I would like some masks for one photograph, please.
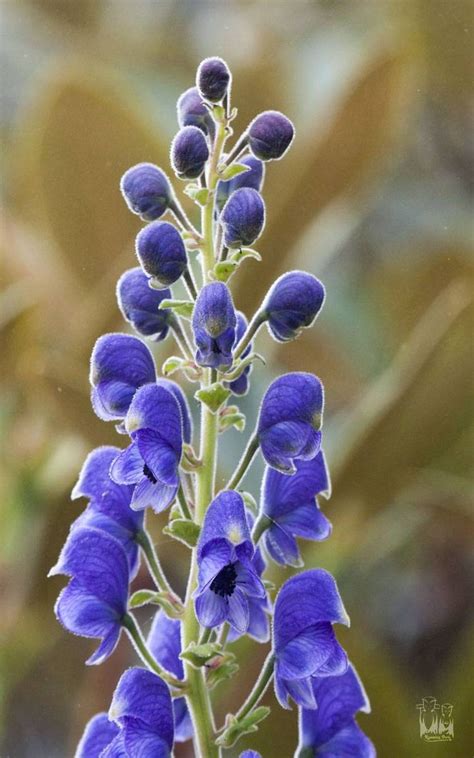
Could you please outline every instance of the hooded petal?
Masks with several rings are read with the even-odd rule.
[[[321,440],[321,434],[310,427],[308,423],[301,421],[284,421],[274,425],[260,433],[259,438],[262,454],[267,464],[286,474],[294,474],[296,470],[295,461],[299,458],[314,457],[319,451]]]
[[[116,292],[118,304],[123,316],[134,328],[140,334],[150,337],[154,337],[155,341],[163,340],[167,335],[169,328],[169,322],[172,310],[159,308],[162,300],[172,298],[170,289],[157,290],[149,287],[149,279],[139,266],[124,272],[118,281]]]
[[[127,756],[134,756],[134,758],[166,758],[170,758],[171,754],[171,749],[167,743],[157,734],[149,729],[140,719],[131,718],[127,718],[123,730],[123,741]]]
[[[321,623],[308,627],[285,645],[278,655],[278,667],[279,675],[285,679],[294,679],[305,678],[312,675],[316,675],[324,664],[335,654],[335,649],[340,647],[330,623]]]
[[[114,446],[102,446],[91,451],[87,456],[82,467],[78,480],[71,494],[71,499],[75,499],[83,497],[100,501],[104,495],[111,497],[115,500],[126,501],[131,495],[131,489],[129,488],[120,486],[111,480],[109,473],[110,467],[115,458],[121,453],[120,449]]]
[[[86,527],[96,528],[108,533],[120,542],[127,556],[130,573],[130,579],[135,578],[139,564],[139,550],[138,545],[135,539],[137,533],[143,524],[143,514],[134,512],[127,506],[128,511],[134,516],[139,516],[141,524],[132,532],[113,518],[96,509],[92,503],[71,525],[71,529]]]
[[[228,564],[231,560],[232,554],[232,549],[227,540],[216,538],[208,541],[202,548],[198,548],[199,584],[199,592],[212,581],[222,568]]]
[[[135,485],[143,475],[144,462],[136,443],[133,442],[115,458],[111,464],[110,471],[110,475],[114,482],[121,484]]]
[[[289,513],[302,504],[313,504],[318,494],[330,495],[330,483],[329,474],[324,454],[322,449],[312,460],[299,460],[295,462],[296,473],[290,478],[267,466],[266,468],[263,481],[261,499],[261,511],[277,521],[282,514]]]
[[[221,492],[210,504],[206,513],[198,545],[198,560],[207,542],[217,539],[227,540],[232,546],[242,546],[243,553],[238,553],[241,559],[246,553],[250,559],[253,555],[254,550],[251,540],[250,532],[246,517],[243,499],[239,493],[230,490]]]
[[[96,413],[104,420],[119,420],[125,416],[132,398],[136,390],[143,385],[154,381],[156,377],[155,365],[150,351],[144,342],[134,336],[120,333],[102,335],[96,342],[91,357],[90,381],[93,388],[93,402]]]
[[[272,382],[264,396],[259,417],[258,429],[259,433],[275,424],[287,421],[300,421],[308,423],[316,429],[320,428],[321,415],[323,411],[324,397],[322,383],[316,376],[303,372],[295,372],[282,375]]]
[[[309,627],[322,622],[336,622],[348,625],[349,620],[345,610],[334,579],[328,572],[322,569],[313,569],[299,574],[286,581],[277,596],[275,605],[274,622],[274,643],[277,654],[294,638]]]
[[[129,719],[134,719],[139,721],[151,732],[158,737],[172,750],[174,733],[172,705],[170,693],[167,685],[159,676],[145,669],[134,667],[124,672],[116,687],[109,712],[109,718],[113,719],[117,724],[125,726]]]
[[[290,565],[296,567],[300,567],[302,563],[298,546],[296,540],[293,536],[277,523],[275,523],[263,534],[263,539],[265,547],[272,559],[277,563],[281,565]]]
[[[174,396],[178,403],[181,412],[183,436],[185,442],[190,443],[192,436],[192,419],[187,399],[180,386],[175,382],[171,380],[162,378],[157,378],[156,383],[157,385],[169,390]]]
[[[125,612],[128,594],[129,571],[127,559],[124,549],[118,540],[101,530],[85,527],[71,530],[57,562],[48,575],[65,574],[75,578],[82,587],[100,600],[104,601],[120,615]]]
[[[126,417],[126,427],[129,435],[139,430],[150,429],[156,432],[161,438],[165,442],[176,451],[177,455],[181,458],[182,440],[182,417],[180,407],[174,392],[160,384],[155,383],[143,387],[135,394]]]
[[[77,747],[74,758],[99,758],[103,750],[109,745],[119,732],[118,728],[113,722],[109,721],[108,717],[106,713],[99,713],[92,718],[86,726],[82,737]]]

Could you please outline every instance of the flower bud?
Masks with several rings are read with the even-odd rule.
[[[220,102],[227,93],[231,79],[231,73],[226,63],[220,57],[211,57],[202,61],[197,69],[196,83],[202,98],[210,102]]]
[[[117,283],[117,298],[119,307],[126,321],[130,323],[139,334],[149,337],[153,337],[157,341],[163,340],[167,335],[169,327],[169,319],[172,313],[170,309],[159,309],[161,301],[171,297],[171,291],[167,289],[157,290],[150,287],[148,278],[139,266],[124,272]]]
[[[232,350],[235,339],[236,316],[230,292],[226,285],[221,282],[213,282],[204,286],[200,292],[195,304],[192,324],[195,342],[197,347],[196,360],[199,365],[224,370],[232,364]]]
[[[143,228],[139,233],[136,240],[136,253],[143,270],[151,279],[152,286],[158,289],[164,289],[178,280],[187,267],[187,259],[185,247],[182,239],[176,228],[168,222],[156,221]]]
[[[233,193],[225,205],[220,218],[224,228],[224,243],[227,247],[238,248],[251,245],[257,240],[263,230],[265,218],[265,206],[262,198],[256,190],[251,188],[241,188]]]
[[[204,169],[205,164],[209,157],[209,152],[206,139],[201,130],[195,126],[185,126],[178,132],[173,140],[171,147],[171,161],[174,171],[180,179],[194,179],[200,176]]]
[[[238,189],[246,187],[260,191],[263,185],[264,173],[264,164],[252,155],[247,155],[238,161],[238,162],[249,167],[249,170],[239,174],[233,178],[227,181],[219,180],[216,192],[216,202],[218,210],[221,211],[231,194]]]
[[[325,290],[323,285],[314,275],[300,271],[293,271],[283,275],[275,281],[268,293],[263,304],[262,309],[267,319],[268,328],[271,334],[277,341],[284,342],[296,338],[303,328],[311,326],[321,309],[325,298]]]
[[[262,161],[276,160],[281,159],[288,149],[294,137],[294,127],[291,121],[284,115],[277,111],[267,111],[258,115],[251,123],[248,129],[248,144],[253,154]]]
[[[163,215],[172,202],[173,194],[170,183],[165,173],[152,163],[140,163],[126,171],[121,180],[120,185],[121,191],[130,210],[139,215],[144,221],[152,221]]]
[[[200,129],[203,133],[213,139],[215,132],[215,123],[207,107],[203,104],[201,95],[196,87],[192,87],[185,91],[179,98],[177,102],[177,110],[178,122],[180,127],[191,126],[195,126]]]

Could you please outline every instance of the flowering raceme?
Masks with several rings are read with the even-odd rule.
[[[310,568],[288,578],[279,589],[265,577],[269,563],[300,568],[309,554],[299,550],[298,539],[315,542],[329,538],[332,528],[319,502],[331,492],[329,469],[322,446],[324,391],[321,379],[305,371],[288,372],[274,379],[263,393],[247,443],[227,484],[218,465],[222,435],[232,427],[242,433],[247,418],[238,404],[257,375],[255,345],[263,323],[274,340],[283,343],[296,339],[316,320],[325,303],[325,287],[313,273],[296,270],[285,273],[274,282],[257,311],[248,317],[235,306],[230,281],[249,260],[262,258],[252,247],[265,230],[265,205],[262,194],[265,169],[285,156],[294,139],[294,126],[285,114],[270,110],[257,115],[229,149],[236,109],[231,106],[232,75],[225,61],[210,56],[197,67],[196,82],[177,99],[178,130],[170,149],[170,165],[177,179],[187,182],[183,192],[201,213],[201,224],[185,211],[165,170],[149,162],[138,163],[125,173],[119,186],[128,208],[145,222],[134,243],[139,264],[121,274],[116,291],[119,310],[135,335],[117,332],[100,336],[93,347],[90,370],[91,403],[98,418],[116,423],[119,444],[97,447],[87,455],[71,498],[85,500],[83,511],[74,522],[51,574],[69,577],[55,604],[56,617],[68,632],[100,641],[86,663],[100,664],[113,654],[123,631],[141,664],[124,671],[103,710],[88,721],[76,751],[76,758],[169,758],[176,743],[193,740],[195,758],[218,758],[244,735],[254,733],[271,711],[261,700],[273,679],[276,707],[291,708],[295,703],[299,712],[298,758],[374,758],[374,747],[355,721],[356,713],[369,711],[368,701],[358,676],[336,636],[335,625],[349,623],[334,577],[322,568]],[[239,666],[234,641],[245,636],[270,648],[246,700],[216,728],[209,691],[230,684]],[[177,540],[191,553],[186,592],[178,593],[171,585],[148,527],[154,513],[159,513],[166,541]],[[259,502],[240,486],[256,455],[265,463]],[[159,377],[156,349],[166,340],[168,351]],[[145,605],[150,628],[144,633],[135,611]],[[240,753],[240,758],[262,758],[250,748]],[[139,587],[147,570],[154,586]],[[201,419],[194,435],[193,419]],[[173,565],[174,578],[182,573]]]

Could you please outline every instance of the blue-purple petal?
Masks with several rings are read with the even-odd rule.
[[[113,740],[119,732],[117,725],[110,721],[106,713],[100,713],[92,717],[86,726],[80,741],[77,746],[74,758],[99,758],[102,752]]]

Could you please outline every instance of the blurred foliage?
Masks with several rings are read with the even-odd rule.
[[[125,642],[100,670],[83,668],[89,644],[61,633],[51,610],[61,582],[44,578],[82,504],[70,504],[67,496],[85,452],[97,444],[116,441],[114,431],[94,418],[88,399],[87,366],[91,346],[101,331],[123,328],[114,300],[114,283],[123,269],[134,264],[133,240],[140,223],[127,212],[117,187],[122,172],[136,161],[151,160],[167,168],[175,99],[192,81],[196,63],[207,54],[223,54],[234,71],[238,130],[265,107],[281,108],[295,119],[298,139],[285,161],[268,167],[264,193],[269,213],[262,243],[263,264],[250,263],[238,275],[236,303],[250,315],[275,277],[290,267],[303,267],[321,276],[328,288],[327,305],[315,328],[290,345],[278,346],[262,334],[260,350],[274,359],[253,371],[253,393],[241,403],[251,419],[269,378],[280,370],[305,369],[321,375],[327,389],[326,440],[335,488],[326,510],[335,527],[329,542],[305,547],[306,562],[334,570],[354,626],[340,635],[362,677],[372,700],[373,716],[360,718],[383,758],[472,755],[469,709],[473,699],[471,669],[472,526],[470,463],[472,448],[472,145],[467,135],[473,6],[460,0],[415,0],[411,2],[227,2],[88,0],[10,1],[2,3],[4,76],[0,131],[7,150],[2,219],[1,355],[4,364],[0,421],[6,443],[1,456],[2,545],[0,580],[2,599],[0,675],[6,755],[18,758],[68,756],[89,715],[107,706],[120,671],[132,658]],[[416,703],[429,694],[454,704],[455,738],[452,744],[426,745],[419,740]],[[247,743],[267,755],[291,756],[296,742],[296,715],[276,708],[264,728]],[[233,692],[216,692],[219,721],[249,689],[263,651],[243,640],[237,644],[243,661]],[[154,536],[172,582],[183,588],[187,551],[161,535],[158,524]],[[223,438],[219,477],[224,481],[243,441],[234,430]],[[257,494],[259,468],[257,464],[246,483]],[[169,355],[170,344],[156,351],[159,365]],[[191,755],[189,746],[180,746],[177,756]]]

